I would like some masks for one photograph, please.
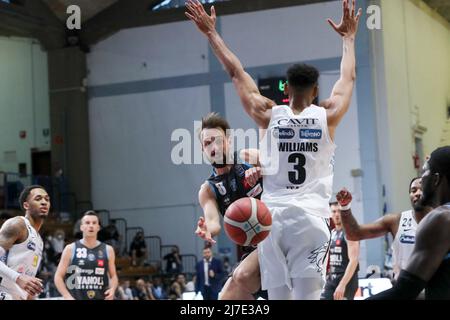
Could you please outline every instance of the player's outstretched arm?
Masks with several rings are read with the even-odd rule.
[[[65,283],[65,277],[66,273],[71,261],[72,255],[74,248],[74,244],[70,244],[65,247],[62,254],[60,262],[58,265],[54,278],[55,285],[58,291],[62,296],[66,300],[74,300],[74,299],[68,290]]]
[[[187,0],[186,5],[188,12],[185,13],[188,18],[195,23],[197,27],[207,38],[213,51],[231,78],[243,105],[245,110],[249,115],[257,124],[261,128],[267,128],[271,114],[271,109],[276,103],[261,95],[255,82],[251,77],[244,69],[241,63],[234,53],[229,49],[217,31],[215,26],[216,22],[216,13],[213,5],[211,8],[211,15],[207,14],[202,4],[197,0]]]
[[[26,239],[28,234],[26,226],[22,218],[12,218],[5,222],[0,230],[0,257],[5,255],[7,251],[11,249],[16,242],[20,243]],[[0,278],[6,278],[18,284],[20,288],[26,291],[30,297],[34,297],[43,291],[43,287],[42,280],[24,274],[20,274],[8,267],[5,263],[0,260]]]
[[[204,213],[204,217],[200,217],[197,224],[196,235],[206,241],[213,243],[217,242],[212,238],[220,233],[221,228],[220,223],[220,215],[219,210],[216,199],[210,187],[206,181],[201,187],[199,193],[199,203],[202,208]]]
[[[332,91],[331,96],[323,105],[326,105],[328,124],[331,133],[334,137],[334,131],[344,115],[347,112],[351,102],[351,98],[356,77],[356,72],[355,67],[356,63],[355,54],[355,40],[360,17],[363,11],[360,8],[356,14],[356,7],[355,0],[352,0],[352,5],[350,9],[349,0],[343,0],[343,16],[341,21],[338,26],[330,19],[327,20],[332,27],[343,39],[343,54],[341,64],[341,69],[340,78],[336,83]]]
[[[356,241],[380,237],[390,232],[394,237],[396,232],[396,227],[400,219],[400,214],[388,214],[373,222],[361,225],[359,224],[353,215],[350,206],[349,208],[352,198],[351,193],[344,188],[335,196],[341,207],[348,207],[347,211],[341,209],[341,221],[348,240],[352,241]]]

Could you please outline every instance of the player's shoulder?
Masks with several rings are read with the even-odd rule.
[[[21,216],[17,216],[6,220],[1,229],[4,232],[12,232],[17,233],[24,232],[26,229],[26,224],[23,217]]]

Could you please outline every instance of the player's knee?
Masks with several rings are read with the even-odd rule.
[[[247,270],[238,267],[233,273],[233,280],[237,285],[244,286],[244,287],[249,285],[248,284],[251,282],[252,277],[251,273]]]

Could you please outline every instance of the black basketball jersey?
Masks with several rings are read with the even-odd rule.
[[[108,289],[109,284],[108,269],[108,260],[107,245],[101,242],[98,246],[92,249],[88,248],[79,241],[76,241],[75,243],[71,262],[67,270],[66,277],[66,285],[71,295],[77,300],[104,300],[105,296],[104,292]]]
[[[241,198],[248,197],[252,197],[260,199],[263,190],[262,187],[262,179],[260,179],[256,185],[252,187],[249,185],[245,179],[245,171],[253,166],[245,162],[239,163],[237,161],[238,157],[236,152],[234,155],[235,162],[228,173],[222,175],[218,175],[214,172],[207,180],[215,195],[219,210],[222,216],[224,216],[227,209],[233,202]]]
[[[343,229],[340,230],[334,229],[331,234],[330,253],[330,274],[335,275],[343,275],[346,269],[349,262],[347,241],[346,241]],[[359,272],[359,264],[358,266],[355,272]]]

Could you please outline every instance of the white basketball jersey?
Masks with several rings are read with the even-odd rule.
[[[416,221],[412,210],[402,212],[397,233],[394,239],[392,244],[393,258],[393,271],[397,277],[400,271],[400,270],[405,268],[414,249],[417,226],[417,222]]]
[[[13,245],[11,249],[6,252],[6,255],[0,258],[7,266],[18,273],[27,275],[33,277],[37,276],[36,275],[42,259],[43,245],[43,241],[39,234],[31,225],[29,221],[25,217],[21,217],[24,221],[26,225],[28,233],[27,239],[22,243]],[[28,294],[15,283],[4,277],[0,283],[0,290],[7,293],[12,296],[14,300],[27,299]]]
[[[330,217],[329,201],[332,194],[333,172],[334,152],[336,147],[329,135],[326,112],[324,108],[313,105],[306,108],[299,114],[295,115],[289,106],[273,106],[269,127],[260,144],[260,160],[264,173],[262,199],[267,205],[278,204],[296,206],[300,207],[308,213],[318,216],[328,218]]]

